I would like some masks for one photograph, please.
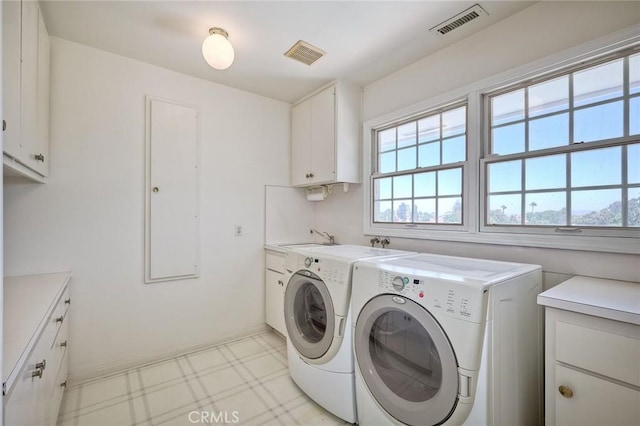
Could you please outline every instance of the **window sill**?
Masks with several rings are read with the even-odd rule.
[[[393,227],[375,226],[365,226],[365,235],[382,235],[392,237],[401,238],[470,243],[559,249],[570,250],[613,253],[626,254],[640,254],[640,238],[586,236],[580,235],[541,235],[516,233],[490,232],[444,231],[407,229],[401,229]]]

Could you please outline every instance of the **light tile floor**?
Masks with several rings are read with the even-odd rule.
[[[254,425],[341,425],[348,424],[324,410],[302,392],[288,375],[285,339],[275,333],[266,331],[255,335],[106,377],[72,386],[65,391],[57,426],[102,426],[165,425],[169,426],[223,424]]]

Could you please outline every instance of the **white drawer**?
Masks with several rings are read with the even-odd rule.
[[[568,364],[640,387],[640,339],[622,335],[561,321],[556,321],[556,360]]]
[[[275,253],[267,251],[265,255],[266,259],[266,268],[276,272],[284,273],[285,269],[285,256],[279,253]]]

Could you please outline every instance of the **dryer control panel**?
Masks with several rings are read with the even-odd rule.
[[[395,272],[380,270],[378,280],[378,287],[381,293],[389,293],[401,295],[421,304],[426,307],[433,313],[438,313],[474,322],[480,322],[484,320],[486,313],[486,295],[482,286],[472,285],[465,282],[453,282],[441,278],[399,275]]]

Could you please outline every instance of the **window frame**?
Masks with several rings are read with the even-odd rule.
[[[640,143],[640,135],[629,135],[630,124],[629,115],[630,99],[640,98],[638,94],[631,95],[629,88],[629,57],[640,54],[637,48],[621,49],[598,59],[584,61],[578,66],[568,67],[531,79],[521,81],[483,94],[483,110],[482,119],[484,124],[483,141],[483,150],[486,154],[480,160],[480,178],[481,186],[479,231],[486,233],[515,233],[522,234],[563,235],[630,238],[640,238],[640,227],[607,226],[584,226],[568,224],[562,225],[488,224],[488,199],[490,195],[488,184],[488,165],[503,162],[517,160],[525,161],[530,159],[553,155],[567,155],[567,164],[572,153],[589,151],[613,147],[622,147]],[[539,150],[529,150],[528,137],[525,129],[525,151],[503,155],[491,153],[493,140],[491,134],[491,98],[510,93],[559,78],[568,76],[568,105],[565,111],[568,115],[568,144]],[[571,98],[573,91],[573,74],[618,60],[623,58],[623,83],[621,96],[576,107]],[[588,108],[618,101],[623,102],[623,136],[619,137],[587,142],[573,142],[573,119],[575,112]],[[619,185],[610,185],[620,187],[622,194],[622,204],[624,209],[627,203],[624,196],[628,190],[640,186],[636,184],[628,184],[623,176]],[[516,121],[524,123],[526,130],[530,121],[556,114],[541,114],[532,118],[525,112],[525,118]],[[621,174],[625,175],[627,166],[626,148],[621,153]],[[569,186],[568,178],[564,190],[568,193],[575,189],[586,190],[580,187]],[[516,191],[524,197],[528,192],[523,178],[521,190]],[[507,123],[497,127],[511,124]],[[526,215],[526,211],[520,211]]]
[[[495,232],[491,229],[481,229],[481,215],[484,210],[482,191],[485,184],[481,179],[482,160],[487,160],[484,156],[487,129],[483,122],[484,94],[494,92],[521,82],[532,81],[579,66],[586,61],[607,60],[625,50],[640,52],[640,24],[638,24],[534,61],[468,84],[408,106],[401,107],[379,116],[367,119],[363,123],[363,146],[362,153],[363,165],[362,206],[363,234],[370,236],[386,236],[411,239],[545,248],[631,254],[640,254],[640,238],[634,235],[617,236],[558,234],[544,234],[512,232]],[[373,223],[373,190],[371,177],[375,159],[372,144],[373,137],[372,130],[401,120],[419,116],[426,112],[465,99],[467,103],[467,155],[466,176],[471,177],[463,182],[463,191],[467,197],[464,201],[466,230],[438,229],[418,229],[414,227],[380,226]]]

